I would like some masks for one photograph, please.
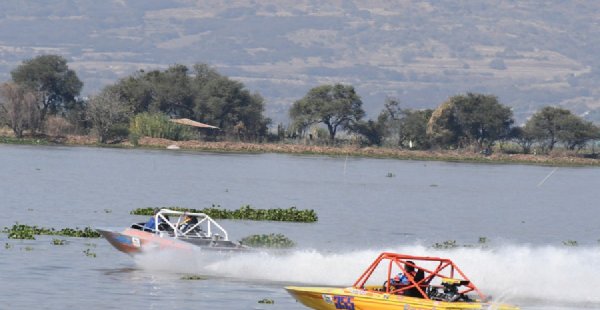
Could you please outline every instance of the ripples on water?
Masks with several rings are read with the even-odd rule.
[[[258,254],[208,261],[201,255],[182,256],[174,253],[154,253],[134,259],[114,250],[105,240],[68,238],[69,244],[61,246],[51,245],[51,237],[41,236],[34,241],[9,240],[2,233],[0,253],[0,294],[6,308],[63,309],[69,307],[95,309],[152,308],[267,309],[304,309],[281,288],[288,284],[319,285],[349,285],[382,250],[451,257],[478,286],[502,301],[515,302],[527,309],[600,309],[599,286],[600,245],[599,208],[595,208],[598,168],[560,168],[540,184],[555,168],[511,165],[487,165],[261,154],[256,155],[216,154],[112,149],[12,146],[0,145],[0,194],[2,198],[0,226],[9,226],[16,222],[47,227],[123,227],[141,219],[128,214],[130,210],[141,207],[178,205],[183,207],[200,208],[216,204],[232,210],[246,203],[258,208],[286,208],[292,206],[315,209],[320,217],[316,224],[233,221],[222,221],[233,240],[238,240],[250,234],[283,233],[298,243],[298,249],[285,254]],[[464,248],[450,251],[432,250],[430,244],[454,239],[460,244],[477,244],[479,237],[487,237],[487,249]],[[208,279],[196,281],[181,280],[181,276],[188,273],[207,275]],[[263,297],[275,300],[275,305],[257,304]],[[563,241],[578,241],[579,247],[565,247]],[[88,249],[97,256],[85,256]]]

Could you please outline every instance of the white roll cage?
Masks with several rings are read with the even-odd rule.
[[[203,213],[198,213],[177,211],[169,209],[161,209],[154,217],[155,223],[157,223],[155,232],[159,234],[161,233],[168,232],[173,233],[176,238],[181,237],[198,238],[212,238],[212,239],[228,241],[228,235],[226,230],[210,217]],[[197,218],[197,223],[190,225],[184,226],[184,220],[187,216]],[[162,230],[158,224],[167,224],[173,231]],[[176,221],[170,219],[176,217]]]

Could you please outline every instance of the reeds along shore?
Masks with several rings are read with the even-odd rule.
[[[221,142],[210,142],[194,140],[186,141],[175,141],[157,138],[141,137],[138,142],[138,147],[145,148],[166,149],[167,146],[175,144],[182,150],[192,150],[210,152],[265,153],[308,154],[315,155],[385,158],[409,160],[446,161],[485,163],[527,164],[553,166],[600,166],[600,159],[592,158],[587,158],[575,152],[556,150],[549,154],[507,154],[499,152],[495,152],[490,155],[486,155],[467,150],[429,150],[425,151],[407,150],[383,147],[335,146],[325,146],[301,144],[233,142],[229,141]],[[135,148],[132,143],[126,141],[115,144],[105,145],[98,144],[97,139],[90,136],[67,136],[53,139],[40,139],[32,138],[18,139],[10,137],[0,137],[0,143],[19,144],[49,144]]]

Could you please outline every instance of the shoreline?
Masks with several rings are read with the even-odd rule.
[[[27,138],[19,139],[8,136],[0,136],[0,144],[40,145],[55,146],[77,146],[118,148],[131,149],[152,149],[169,151],[173,152],[178,150],[167,150],[168,145],[177,145],[179,150],[188,151],[223,153],[272,153],[306,155],[335,156],[347,156],[367,158],[375,158],[405,160],[455,162],[468,163],[513,164],[522,164],[542,166],[587,167],[600,167],[600,159],[587,158],[565,154],[536,155],[528,154],[508,154],[496,152],[488,156],[465,150],[445,150],[435,151],[407,150],[379,147],[338,146],[325,146],[277,143],[218,142],[208,142],[195,140],[187,141],[174,141],[165,139],[144,137],[139,139],[138,147],[127,141],[114,144],[98,144],[95,138],[87,136],[70,136],[55,138]]]

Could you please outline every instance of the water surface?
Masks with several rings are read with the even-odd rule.
[[[349,285],[379,252],[386,250],[452,257],[482,289],[529,309],[591,309],[600,307],[600,298],[594,289],[600,286],[596,267],[600,262],[600,208],[596,207],[600,168],[560,168],[519,165],[493,165],[271,154],[228,154],[70,147],[44,147],[0,145],[0,211],[0,227],[10,226],[16,222],[47,227],[123,227],[146,218],[128,214],[135,208],[161,206],[201,208],[216,204],[232,210],[249,203],[254,208],[286,208],[315,209],[320,220],[313,224],[241,221],[221,221],[234,241],[251,234],[283,233],[297,243],[297,249],[285,255],[259,254],[207,262],[203,256],[182,257],[172,253],[153,254],[134,259],[114,250],[105,240],[68,238],[68,245],[56,246],[51,244],[52,237],[42,236],[33,241],[8,240],[3,233],[0,254],[0,293],[10,308],[40,307],[50,309],[78,308],[103,309],[132,307],[165,308],[201,307],[225,309],[304,309],[281,288],[289,284],[318,285]],[[431,249],[433,243],[454,240],[459,244],[476,244],[484,236],[487,249],[463,248],[451,252]],[[209,279],[198,281],[180,280],[184,273],[203,274]],[[275,305],[257,304],[263,297],[275,300]],[[565,247],[562,242],[577,241],[578,247]]]

